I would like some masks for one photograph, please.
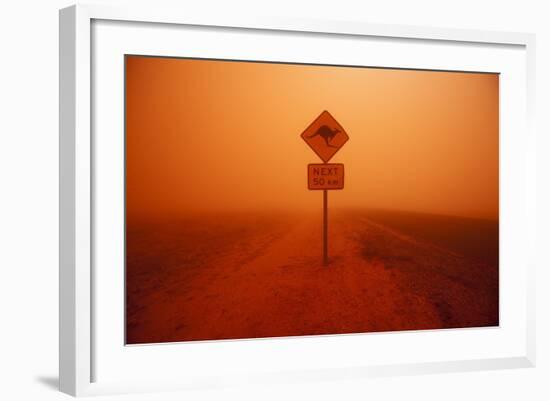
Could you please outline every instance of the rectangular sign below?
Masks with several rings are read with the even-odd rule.
[[[344,164],[339,163],[335,164],[329,164],[326,163],[322,164],[308,164],[308,189],[313,190],[338,190],[344,188]]]

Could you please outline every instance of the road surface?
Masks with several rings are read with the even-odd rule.
[[[183,341],[349,333],[490,326],[498,325],[498,223],[480,220],[438,217],[428,215],[350,211],[331,211],[329,219],[329,266],[322,265],[322,222],[320,214],[258,216],[242,214],[208,216],[129,226],[127,237],[127,340],[128,344]]]

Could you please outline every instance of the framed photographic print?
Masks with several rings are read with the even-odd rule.
[[[75,395],[227,386],[245,383],[360,377],[529,366],[534,364],[534,298],[532,245],[534,233],[534,140],[530,125],[532,108],[534,40],[533,35],[349,23],[184,15],[139,9],[113,9],[100,6],[73,6],[60,12],[60,390]]]

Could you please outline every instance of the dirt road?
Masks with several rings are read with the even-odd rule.
[[[284,215],[258,217],[249,215],[215,216],[129,227],[127,238],[127,342],[131,344],[196,340],[264,337],[488,326],[498,325],[498,223],[490,233],[482,229],[488,222],[471,220],[466,231],[464,221],[445,220],[447,224],[418,214],[417,223],[399,224],[407,219],[367,212],[340,211],[330,213],[329,240],[330,266],[322,266],[321,219],[319,215]],[[492,254],[487,258],[473,251],[469,243],[495,243],[495,232],[497,248],[486,247]],[[437,227],[441,227],[446,235],[437,235]]]

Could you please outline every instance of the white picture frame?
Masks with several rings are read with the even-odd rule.
[[[237,15],[198,15],[152,8],[113,8],[106,6],[79,5],[60,10],[60,373],[60,390],[74,396],[124,392],[213,387],[254,382],[269,383],[488,369],[535,366],[534,252],[535,220],[535,141],[533,128],[535,36],[531,34],[369,24],[365,22],[298,20],[290,18],[242,18]],[[166,370],[173,366],[166,353],[174,351],[178,344],[129,348],[120,343],[120,356],[107,346],[111,340],[105,326],[117,324],[101,313],[101,302],[97,303],[99,285],[103,301],[117,299],[117,286],[103,288],[105,278],[94,273],[97,263],[113,255],[106,252],[97,255],[94,242],[102,239],[99,213],[95,213],[98,160],[121,157],[121,153],[103,154],[108,145],[94,142],[94,127],[101,126],[102,113],[94,114],[104,103],[93,101],[95,68],[104,72],[101,54],[122,54],[134,47],[129,38],[140,42],[141,52],[172,56],[169,37],[185,27],[197,27],[216,31],[217,39],[236,31],[250,35],[261,34],[277,49],[278,34],[326,38],[337,37],[343,40],[382,40],[402,46],[426,46],[425,56],[409,54],[409,61],[390,57],[381,64],[391,67],[447,69],[501,72],[506,68],[505,83],[511,89],[502,93],[501,111],[505,112],[502,128],[506,134],[501,165],[501,201],[505,199],[503,240],[508,244],[517,240],[517,246],[501,255],[517,274],[504,283],[505,292],[500,308],[512,308],[516,314],[497,329],[474,330],[460,329],[410,333],[402,335],[384,334],[337,336],[318,338],[213,342],[186,350],[191,358],[201,359],[203,367],[195,369],[189,363],[182,376],[128,369],[128,374],[122,378],[111,372],[102,378],[101,366],[123,364],[127,367],[143,364],[158,367],[159,362],[166,361]],[[394,346],[406,347],[408,340],[420,344],[438,344],[442,347],[454,340],[458,343],[455,356],[423,359],[412,354],[400,359],[382,354],[367,361],[361,351],[347,359],[335,357],[337,350],[367,348],[369,342],[383,347],[386,338]],[[273,359],[273,344],[280,345],[279,356],[297,355],[297,346],[313,355],[320,349],[328,350],[324,362],[314,361],[309,365],[290,358]],[[272,367],[238,369],[239,357],[248,358],[247,353],[261,355]],[[205,374],[210,365],[221,365],[214,359],[217,353],[227,358],[238,358],[211,375]],[[482,337],[486,344],[495,343],[495,348],[484,352],[474,346]],[[452,52],[466,52],[462,64],[453,64]],[[120,104],[112,109],[119,117],[105,117],[108,122],[120,118]],[[119,63],[112,66],[113,78],[120,79]],[[481,64],[484,55],[494,48],[495,56],[487,56],[487,64]],[[156,27],[141,38],[140,29]],[[438,46],[438,62],[431,57],[435,51],[431,46]],[[269,61],[269,46],[260,57]],[[115,90],[122,90],[123,82],[116,81]],[[469,343],[472,350],[459,357]],[[336,56],[345,62],[347,55],[343,53]],[[445,46],[454,46],[451,52],[445,52]],[[213,55],[222,52],[212,46]],[[201,56],[200,48],[191,55]]]

